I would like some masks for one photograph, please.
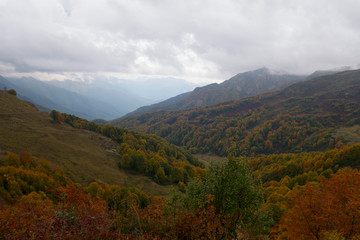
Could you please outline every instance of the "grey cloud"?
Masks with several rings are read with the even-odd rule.
[[[138,74],[171,75],[192,78],[224,79],[236,73],[264,66],[300,73],[308,73],[317,69],[359,64],[360,50],[360,18],[358,13],[360,2],[355,0],[320,0],[316,1],[306,0],[289,1],[283,0],[250,0],[242,1],[228,0],[220,1],[210,0],[184,1],[134,0],[130,1],[120,0],[97,1],[93,0],[52,0],[22,1],[0,0],[0,31],[4,34],[0,39],[0,62],[14,65],[19,72],[43,71],[48,72],[114,72]]]

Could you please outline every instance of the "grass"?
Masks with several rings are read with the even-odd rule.
[[[355,126],[348,127],[344,127],[337,129],[333,135],[335,137],[342,137],[347,145],[352,145],[360,142],[360,125],[353,125]]]
[[[208,153],[206,154],[197,154],[194,156],[198,157],[199,161],[203,162],[204,163],[206,168],[207,168],[213,163],[221,163],[223,162],[228,158],[224,157],[218,156],[214,154]]]
[[[120,156],[116,152],[117,144],[109,139],[89,131],[76,129],[64,124],[53,124],[48,114],[37,109],[31,104],[20,100],[4,91],[0,91],[0,158],[2,158],[9,152],[19,153],[23,150],[30,152],[35,158],[45,158],[54,166],[58,166],[62,168],[77,182],[86,185],[94,181],[105,184],[113,184],[139,188],[151,195],[155,195],[164,196],[169,194],[172,187],[159,185],[148,177],[139,174],[135,174],[119,169],[117,165]]]

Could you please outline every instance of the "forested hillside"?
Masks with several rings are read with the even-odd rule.
[[[238,149],[238,154],[245,155],[268,153],[314,151],[329,149],[343,144],[342,137],[333,135],[334,131],[340,127],[353,126],[360,123],[360,70],[354,70],[315,78],[302,82],[294,84],[276,93],[265,94],[236,101],[184,111],[164,111],[144,114],[139,116],[124,118],[112,122],[113,125],[125,127],[133,130],[156,134],[179,146],[184,146],[193,152],[213,152],[224,156],[232,148]]]
[[[188,152],[171,144],[157,136],[138,133],[119,128],[108,126],[101,126],[76,117],[71,115],[62,115],[54,110],[50,114],[39,111],[35,106],[28,102],[22,101],[6,91],[0,91],[0,136],[0,155],[6,155],[9,151],[19,153],[25,149],[38,158],[46,158],[54,165],[62,168],[77,182],[88,184],[93,181],[109,184],[118,184],[124,186],[136,186],[152,194],[163,195],[169,193],[169,188],[154,183],[168,184],[173,182],[182,184],[195,174],[202,175],[203,170],[199,161]]]

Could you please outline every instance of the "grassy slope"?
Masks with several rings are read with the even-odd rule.
[[[85,130],[79,130],[63,124],[52,124],[47,113],[41,112],[28,103],[20,100],[4,91],[0,91],[0,153],[2,157],[10,151],[17,153],[23,150],[28,151],[36,157],[41,157],[47,159],[55,166],[61,167],[73,177],[75,181],[85,184],[95,181],[110,184],[117,184],[123,186],[130,186],[139,188],[150,194],[157,195],[166,195],[170,190],[170,186],[160,186],[147,177],[140,175],[129,173],[119,169],[116,163],[119,156],[115,151],[117,145],[109,139]]]
[[[208,153],[206,154],[198,154],[194,155],[204,164],[207,169],[212,163],[219,163],[223,162],[228,158],[224,157],[218,156],[214,154]]]
[[[348,145],[352,145],[360,142],[360,125],[356,125],[349,127],[345,127],[337,129],[333,135],[336,137],[342,137]]]

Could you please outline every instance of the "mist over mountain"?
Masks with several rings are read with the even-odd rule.
[[[204,85],[205,84],[197,84],[188,82],[182,79],[167,77],[169,78],[140,78],[134,81],[126,80],[128,81],[122,81],[120,86],[125,87],[128,91],[132,93],[150,100],[154,103],[173,97],[186,92],[191,91],[196,87]]]
[[[122,115],[142,106],[155,103],[194,89],[197,85],[186,81],[182,79],[170,78],[141,78],[133,80],[113,78],[115,77],[107,78],[103,76],[98,76],[91,78],[85,78],[78,81],[67,80],[63,81],[48,81],[47,83],[75,92],[82,95],[87,96],[106,102],[113,104],[118,107],[121,114]]]
[[[148,112],[153,112],[163,110],[179,110],[190,109],[203,106],[207,106],[223,102],[254,96],[258,94],[279,90],[291,84],[305,79],[307,76],[299,75],[292,75],[285,72],[276,71],[266,68],[261,68],[256,70],[240,73],[229,79],[219,84],[215,83],[207,85],[203,87],[199,87],[192,91],[182,94],[159,103],[148,106],[142,107],[127,115],[130,116],[136,115]]]
[[[108,120],[120,115],[117,109],[112,105],[96,99],[78,94],[46,83],[33,78],[12,78],[6,79],[2,77],[0,79],[0,87],[9,89],[12,88],[16,90],[20,99],[26,100],[46,108],[77,115],[90,120],[97,118],[102,118]]]
[[[34,78],[25,77],[21,78],[1,78],[0,83],[0,88],[14,88],[18,92],[19,98],[29,101],[37,105],[41,109],[47,111],[53,109],[63,112],[76,115],[89,120],[100,119],[111,120],[122,116],[142,106],[154,103],[181,93],[192,90],[196,85],[181,79],[169,78],[159,78],[161,79],[146,78],[134,80],[125,80],[114,78],[108,78],[101,76],[97,76],[94,78],[79,79],[79,81],[68,80],[62,81],[41,81]]]
[[[307,77],[307,79],[311,79],[312,78],[324,76],[334,74],[340,72],[352,70],[356,70],[355,68],[348,66],[342,66],[344,67],[339,67],[331,69],[321,70],[317,70],[315,71]]]
[[[56,80],[44,82],[30,77],[0,79],[0,88],[15,88],[18,92],[19,98],[32,102],[45,112],[54,109],[63,112],[77,115],[88,120],[101,119],[110,120],[119,118],[127,114],[127,117],[149,112],[154,112],[162,110],[182,110],[211,105],[253,96],[263,93],[276,91],[294,83],[305,79],[332,74],[348,68],[342,68],[316,71],[307,77],[303,75],[294,75],[281,71],[275,71],[267,68],[263,68],[238,74],[231,78],[219,84],[215,83],[200,87],[184,80],[175,78],[140,78],[133,80],[97,75],[88,75],[80,79],[60,81]]]
[[[121,116],[138,107],[146,104],[152,101],[136,95],[128,91],[124,88],[118,85],[118,83],[110,81],[106,81],[106,82],[101,79],[97,79],[92,81],[74,81],[70,80],[60,81],[48,81],[47,83],[65,90],[73,92],[79,94],[83,96],[90,97],[103,102],[107,105],[112,105],[116,110],[116,115]],[[106,118],[107,120],[110,118]]]

